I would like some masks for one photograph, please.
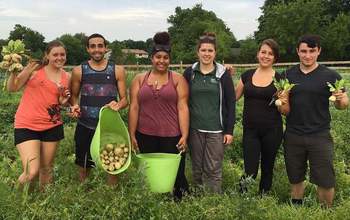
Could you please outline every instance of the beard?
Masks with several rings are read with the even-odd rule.
[[[97,56],[99,57],[97,58],[92,54],[91,53],[90,57],[94,62],[98,63],[104,60],[104,54],[102,53],[96,53],[101,56]]]
[[[98,59],[97,59],[93,57],[90,58],[95,62],[98,63],[104,60],[104,56],[102,56]]]

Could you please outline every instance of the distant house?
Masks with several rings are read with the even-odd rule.
[[[148,53],[146,51],[138,49],[122,49],[122,53],[125,54],[135,54],[133,55],[137,58],[148,58]]]

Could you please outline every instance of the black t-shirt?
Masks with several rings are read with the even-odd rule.
[[[328,99],[331,94],[327,85],[327,82],[334,83],[337,79],[341,79],[341,76],[336,72],[328,68],[323,65],[319,65],[315,70],[307,74],[302,73],[299,64],[286,71],[286,76],[291,83],[298,84],[291,90],[290,97],[290,112],[287,118],[287,131],[300,135],[315,133],[330,129],[330,124],[331,118],[329,110],[329,101]]]
[[[252,81],[252,77],[256,70],[254,69],[252,70],[248,70],[241,75],[241,79],[244,85],[243,92],[244,97],[243,118],[243,126],[249,128],[267,128],[282,127],[282,122],[281,115],[278,111],[274,103],[270,104],[272,98],[276,91],[276,89],[273,84],[273,82],[269,85],[265,87],[261,87],[253,85]],[[276,72],[275,76],[278,81],[282,77]]]

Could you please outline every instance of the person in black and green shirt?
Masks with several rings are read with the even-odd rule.
[[[200,61],[185,70],[184,76],[190,85],[190,96],[189,100],[190,118],[190,132],[188,141],[192,163],[192,168],[193,180],[196,185],[203,185],[213,192],[221,193],[222,175],[222,164],[225,145],[231,144],[233,140],[233,129],[235,121],[235,95],[234,88],[231,76],[228,70],[222,65],[215,62],[216,50],[216,39],[214,33],[205,33],[200,37],[197,49],[197,54]]]
[[[316,62],[321,52],[320,41],[320,37],[315,35],[305,35],[300,38],[298,43],[297,52],[301,63],[289,69],[286,73],[289,82],[297,84],[290,92],[290,111],[287,116],[284,146],[285,159],[288,177],[291,184],[291,195],[293,204],[301,204],[304,192],[304,183],[308,160],[310,168],[310,182],[316,184],[319,201],[329,207],[331,206],[334,197],[335,175],[333,165],[333,141],[330,132],[330,125],[331,117],[329,109],[329,96],[332,95],[327,85],[327,82],[334,84],[336,80],[341,79],[341,76],[336,72]],[[346,109],[350,101],[345,91],[337,91],[332,94],[337,98],[334,104],[337,109]]]

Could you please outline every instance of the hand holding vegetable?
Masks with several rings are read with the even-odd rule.
[[[288,79],[281,79],[278,81],[274,76],[273,78],[274,86],[276,87],[277,91],[275,95],[277,98],[275,101],[275,105],[278,106],[280,106],[286,103],[287,103],[289,94],[289,92],[296,84],[291,83],[290,84]]]
[[[74,105],[70,107],[70,113],[69,111],[68,115],[73,118],[77,118],[80,117],[81,112],[80,110],[80,106],[78,105]]]
[[[345,85],[345,80],[343,79],[339,80],[336,80],[333,86],[331,83],[327,82],[327,86],[329,87],[329,91],[333,93],[332,94],[329,98],[329,101],[334,102],[337,100],[341,100],[344,95]]]
[[[61,85],[58,85],[59,98],[58,98],[59,100],[59,104],[61,105],[65,105],[68,103],[68,99],[69,100],[71,95],[70,94],[70,90],[67,88]]]

